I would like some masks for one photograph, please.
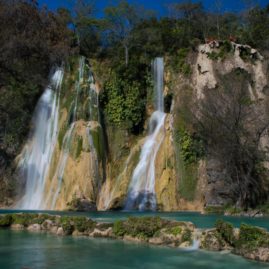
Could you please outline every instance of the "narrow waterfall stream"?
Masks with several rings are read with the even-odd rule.
[[[45,183],[50,164],[57,139],[59,111],[59,96],[64,72],[62,68],[57,68],[52,76],[50,80],[50,84],[44,92],[39,101],[36,108],[33,119],[33,124],[34,128],[33,133],[23,150],[20,159],[19,168],[25,181],[25,192],[23,198],[17,203],[16,207],[23,209],[40,209],[42,205]]]
[[[164,138],[164,126],[166,115],[164,112],[163,90],[164,63],[163,58],[156,58],[154,62],[154,82],[155,104],[156,111],[152,115],[149,122],[149,133],[142,148],[139,161],[133,173],[129,187],[125,207],[126,210],[138,209],[139,210],[156,210],[157,206],[155,190],[155,159]]]
[[[86,129],[90,147],[91,153],[92,151],[91,158],[91,164],[92,164],[91,168],[93,172],[95,181],[95,185],[96,191],[100,188],[99,183],[100,185],[99,178],[100,178],[99,171],[99,165],[98,154],[94,144],[94,140],[92,134],[92,132],[99,123],[100,118],[99,111],[99,97],[98,92],[96,88],[94,78],[92,73],[90,69],[89,71],[89,75],[88,79],[89,87],[89,121],[87,129]]]
[[[62,149],[55,176],[57,177],[57,186],[55,191],[54,189],[54,192],[51,190],[52,193],[48,196],[48,200],[46,201],[45,206],[47,209],[48,207],[52,210],[56,208],[55,207],[57,200],[59,194],[61,190],[63,179],[64,174],[68,158],[71,145],[71,140],[73,132],[77,118],[78,98],[80,91],[81,84],[83,83],[85,60],[84,56],[83,58],[82,56],[79,61],[79,71],[78,80],[76,81],[75,88],[76,91],[74,109],[73,107],[72,116],[72,121],[63,139],[63,142]],[[50,206],[48,206],[50,201],[51,202]]]

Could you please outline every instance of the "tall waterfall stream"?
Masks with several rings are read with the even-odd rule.
[[[164,138],[164,126],[166,115],[164,112],[163,90],[164,63],[163,58],[156,58],[154,62],[154,81],[155,105],[156,111],[152,115],[149,121],[149,133],[142,148],[139,161],[133,173],[128,192],[125,208],[127,210],[137,209],[142,210],[156,210],[157,202],[156,204],[155,183],[155,159]]]

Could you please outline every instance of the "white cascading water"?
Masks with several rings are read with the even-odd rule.
[[[154,61],[154,83],[155,101],[156,111],[152,115],[149,122],[149,134],[146,139],[141,151],[139,162],[134,170],[128,191],[125,207],[126,210],[130,210],[137,209],[142,211],[145,210],[156,210],[157,206],[155,190],[155,160],[160,147],[164,138],[164,127],[166,115],[164,112],[163,89],[164,63],[163,58],[156,58]]]
[[[42,209],[42,203],[46,179],[53,153],[57,141],[59,110],[59,96],[64,72],[62,68],[57,68],[52,76],[50,80],[50,84],[41,97],[35,110],[33,121],[34,130],[32,135],[22,152],[19,167],[22,173],[22,176],[25,180],[25,192],[23,198],[16,204],[15,208],[26,209]]]
[[[59,161],[56,172],[57,180],[57,186],[55,191],[47,197],[51,200],[50,210],[51,208],[51,210],[55,209],[56,204],[59,194],[61,190],[65,169],[69,155],[71,144],[71,140],[73,132],[75,125],[75,121],[77,120],[77,116],[78,98],[80,90],[81,83],[83,83],[84,71],[85,61],[85,57],[81,57],[79,63],[79,76],[75,86],[76,91],[76,95],[74,107],[72,114],[72,122],[64,136],[63,140],[61,153]],[[48,199],[45,204],[47,208],[49,202]]]
[[[94,177],[95,181],[97,182],[99,178],[98,163],[98,155],[94,145],[92,134],[91,135],[92,122],[99,121],[99,117],[98,110],[99,110],[98,103],[99,98],[96,89],[94,81],[94,78],[91,71],[89,71],[88,84],[89,82],[89,123],[87,128],[86,129],[86,135],[87,135],[90,147],[91,155],[91,167]]]

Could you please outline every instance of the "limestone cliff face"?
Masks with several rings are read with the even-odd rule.
[[[256,105],[252,105],[248,111],[249,115],[246,119],[245,128],[251,133],[258,129],[257,124],[252,118],[259,118],[261,122],[266,122],[268,113],[268,61],[257,51],[246,45],[242,45],[234,43],[229,44],[229,49],[224,53],[223,47],[225,45],[218,42],[213,42],[209,44],[200,45],[196,53],[192,53],[189,61],[192,67],[192,75],[187,78],[183,76],[173,77],[173,81],[174,88],[172,90],[174,97],[174,109],[172,112],[175,119],[175,130],[178,126],[192,128],[188,114],[190,110],[194,111],[197,105],[196,118],[200,117],[199,105],[206,104],[205,100],[208,94],[213,91],[217,91],[224,84],[228,81],[233,84],[234,90],[241,86],[239,81],[235,80],[233,74],[238,71],[242,72],[246,75],[242,85],[245,87],[251,100]],[[233,204],[236,200],[234,193],[235,184],[228,178],[229,174],[223,162],[216,157],[215,154],[208,153],[196,166],[191,168],[190,165],[182,165],[187,167],[183,168],[181,165],[178,169],[178,174],[179,186],[187,175],[182,174],[182,170],[192,170],[191,174],[197,179],[194,185],[195,192],[192,196],[193,201],[186,196],[186,189],[179,188],[180,195],[188,199],[180,200],[179,204],[183,204],[187,200],[189,205],[188,209],[198,203],[200,210],[205,205],[224,205],[228,203]],[[264,131],[261,136],[259,142],[259,146],[267,156],[264,160],[268,159],[268,150],[269,140],[268,131]],[[226,104],[221,102],[219,107],[220,111]],[[268,168],[268,163],[266,160],[263,165]],[[224,103],[230,101],[223,99]],[[182,115],[179,114],[180,107]],[[182,106],[184,111],[182,112]]]
[[[166,115],[164,133],[164,137],[157,154],[155,162],[155,190],[158,209],[163,211],[184,210],[203,210],[205,205],[223,205],[233,201],[233,185],[226,180],[227,172],[222,162],[211,154],[204,154],[200,156],[200,151],[194,156],[185,156],[183,151],[190,146],[190,138],[184,130],[191,130],[195,135],[190,116],[190,110],[203,102],[207,95],[208,91],[214,91],[238,69],[243,70],[249,75],[246,82],[251,100],[259,102],[251,113],[256,114],[263,120],[264,115],[268,114],[268,62],[255,50],[249,47],[232,43],[229,51],[223,58],[221,45],[216,43],[200,45],[197,51],[190,56],[189,64],[192,68],[192,74],[188,77],[173,71],[166,70],[165,81],[166,85],[164,95],[173,97],[171,108]],[[98,95],[101,90],[99,84],[94,80],[86,66],[86,72],[83,79],[77,80],[74,74],[76,69],[66,75],[64,88],[62,92],[58,140],[56,145],[45,188],[44,202],[45,208],[61,210],[72,208],[80,201],[85,201],[100,210],[120,209],[124,208],[130,182],[135,168],[138,163],[141,149],[145,141],[146,131],[140,136],[131,135],[125,130],[109,126],[104,126],[100,119],[100,109],[98,105]],[[261,136],[259,145],[269,157],[269,137],[266,133]],[[152,111],[150,104],[147,109],[149,115]],[[269,162],[265,162],[264,166],[269,168]],[[195,115],[199,118],[198,108]],[[250,122],[249,130],[253,129]]]
[[[63,150],[59,150],[59,144],[55,153],[54,162],[58,164],[57,166],[52,166],[50,172],[49,178],[47,180],[46,191],[47,195],[46,199],[48,202],[48,207],[60,210],[66,209],[69,203],[75,198],[87,199],[87,200],[92,202],[96,200],[99,176],[98,171],[98,161],[95,154],[92,150],[89,142],[88,123],[81,120],[75,123],[70,142],[71,147],[68,153],[62,178],[59,178],[59,164],[64,153]],[[60,192],[55,199],[55,205],[52,204],[56,191]],[[60,189],[58,189],[60,185]]]

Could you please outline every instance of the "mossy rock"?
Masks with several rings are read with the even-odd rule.
[[[262,247],[269,247],[269,233],[265,230],[261,228],[245,224],[241,224],[240,229],[239,239],[237,243],[236,244],[236,248],[242,249],[240,248],[252,250],[255,249]]]
[[[92,130],[90,130],[90,133],[92,137],[93,143],[93,145],[95,149],[99,160],[103,160],[105,154],[104,143],[103,139],[101,126],[98,126],[98,127]]]
[[[124,235],[126,232],[124,225],[124,222],[122,220],[118,220],[114,222],[113,227],[113,233],[117,236],[121,237],[124,236]]]
[[[232,224],[228,222],[226,222],[222,220],[217,220],[216,224],[215,225],[217,231],[226,242],[233,246],[234,246],[236,240],[234,234],[234,228]]]
[[[192,243],[192,235],[191,230],[187,229],[183,231],[182,236],[182,242],[188,242]]]
[[[146,217],[138,218],[134,217],[130,217],[125,221],[117,221],[114,223],[113,230],[114,234],[118,236],[130,235],[131,237],[148,238],[153,237],[156,233],[166,226],[167,222],[159,217]]]
[[[219,251],[223,249],[225,245],[225,242],[221,236],[217,231],[212,229],[212,230],[205,231],[205,233],[203,239],[201,243],[201,247],[204,249],[212,251]]]
[[[178,226],[174,226],[176,227],[167,228],[165,229],[165,233],[168,234],[172,234],[170,235],[176,236],[180,235],[182,232],[182,227]]]
[[[223,206],[209,206],[205,207],[205,213],[210,214],[224,214],[225,210],[225,207]]]
[[[1,229],[3,227],[9,227],[12,223],[12,215],[8,214],[6,215],[0,216],[0,225]]]
[[[95,222],[90,219],[89,219],[85,217],[73,217],[72,219],[74,227],[74,228],[80,232],[91,231],[95,226]]]

